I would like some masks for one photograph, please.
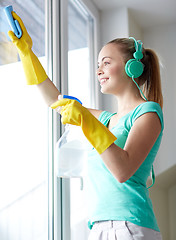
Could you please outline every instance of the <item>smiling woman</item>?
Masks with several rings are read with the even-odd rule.
[[[111,233],[114,238],[127,239],[136,238],[140,235],[145,237],[142,239],[162,239],[149,196],[146,182],[151,170],[154,185],[154,177],[153,164],[161,142],[164,126],[163,122],[162,103],[162,96],[158,60],[154,51],[142,48],[142,42],[133,38],[116,39],[110,42],[100,51],[99,58],[99,68],[97,72],[99,79],[103,81],[102,88],[105,93],[109,93],[113,95],[117,98],[118,106],[118,111],[112,128],[109,127],[115,114],[99,110],[97,119],[97,110],[88,110],[79,103],[69,99],[59,100],[50,107],[57,110],[57,106],[61,106],[62,123],[80,126],[84,134],[93,147],[89,154],[88,161],[87,186],[87,197],[91,232],[89,240],[101,240],[103,235],[107,240]],[[141,83],[146,84],[146,98],[142,93],[139,86]],[[145,68],[139,71],[138,67],[145,64]],[[112,59],[107,64],[106,60],[107,56]]]

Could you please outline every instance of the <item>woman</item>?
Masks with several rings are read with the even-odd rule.
[[[151,170],[154,178],[153,163],[161,142],[163,127],[163,117],[161,108],[163,103],[158,60],[156,54],[151,50],[142,48],[142,42],[134,39],[115,39],[104,46],[100,52],[98,59],[98,68],[97,73],[101,88],[101,92],[105,94],[113,94],[117,99],[117,113],[110,114],[109,112],[91,109],[87,109],[75,100],[66,99],[58,100],[60,93],[47,76],[39,61],[32,51],[32,41],[25,28],[23,23],[19,17],[13,11],[13,17],[18,20],[23,32],[22,38],[18,39],[10,30],[9,35],[14,44],[16,45],[22,61],[28,84],[36,84],[43,96],[47,104],[54,109],[61,107],[62,122],[77,125],[81,127],[85,135],[94,148],[89,154],[88,169],[88,187],[90,222],[90,228],[92,228],[89,239],[91,240],[110,239],[130,240],[131,239],[149,240],[162,239],[153,211],[146,182]],[[144,86],[144,93],[141,93],[139,86]]]

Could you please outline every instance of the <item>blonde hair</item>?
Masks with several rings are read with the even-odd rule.
[[[142,74],[137,80],[138,83],[140,87],[143,86],[143,93],[149,101],[153,101],[159,103],[162,109],[163,105],[163,100],[161,84],[159,60],[156,54],[153,50],[149,49],[145,49],[143,46],[143,57],[141,61],[144,65],[144,70]],[[114,44],[118,45],[123,55],[125,64],[129,59],[134,59],[133,54],[136,51],[135,48],[134,40],[126,38],[118,38],[106,43],[109,44]]]

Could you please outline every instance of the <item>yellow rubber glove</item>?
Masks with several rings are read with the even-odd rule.
[[[28,85],[38,84],[46,80],[48,77],[45,71],[40,62],[32,50],[32,40],[27,31],[20,17],[14,12],[12,12],[12,15],[14,19],[18,20],[19,23],[22,30],[22,36],[19,40],[12,31],[9,31],[8,34],[11,40],[16,46],[22,62]]]
[[[88,109],[82,106],[78,101],[74,100],[67,99],[63,99],[58,101],[51,105],[51,109],[55,109],[60,106],[62,107],[61,113],[62,117],[62,119],[61,120],[63,124],[69,124],[76,125],[81,127],[84,134],[89,141],[99,154],[103,153],[117,138],[97,119],[90,113]]]

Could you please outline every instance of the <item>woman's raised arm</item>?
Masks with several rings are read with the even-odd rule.
[[[61,94],[54,84],[53,83],[48,77],[45,81],[37,85],[36,85],[44,100],[47,105],[49,106],[58,100],[58,96]]]

